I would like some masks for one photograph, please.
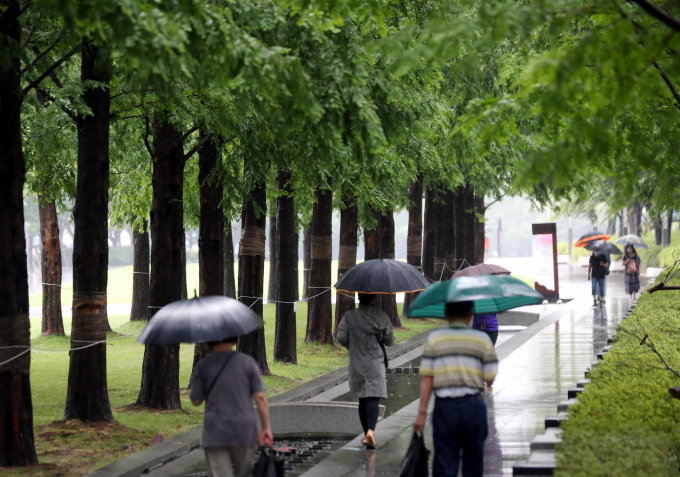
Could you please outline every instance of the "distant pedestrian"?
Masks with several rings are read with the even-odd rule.
[[[487,411],[483,396],[485,384],[490,388],[497,374],[498,362],[494,347],[487,334],[470,328],[473,317],[473,302],[446,303],[445,315],[450,328],[432,331],[424,348],[420,371],[422,377],[419,410],[413,428],[422,432],[425,426],[428,403],[433,390],[435,395],[434,411],[432,416],[434,449],[433,477],[458,477],[459,464],[462,456],[462,477],[479,477],[483,476],[484,443],[488,433]]]
[[[609,262],[607,259],[606,255],[596,251],[597,252],[593,252],[589,260],[588,279],[592,284],[593,307],[596,307],[605,303],[606,291],[606,278],[609,268]]]
[[[495,348],[497,340],[499,331],[499,327],[496,314],[475,314],[473,320],[472,328],[478,330],[485,332],[489,336]]]
[[[248,355],[232,350],[238,339],[234,338],[220,343],[212,343],[214,352],[201,360],[195,373],[190,396],[192,403],[197,406],[206,401],[201,444],[205,451],[208,472],[211,477],[244,477],[253,475],[253,463],[257,444],[270,447],[273,443],[266,394],[266,387],[260,375],[259,367],[254,359]],[[257,422],[253,405],[254,400],[263,426],[258,437]]]
[[[626,253],[623,259],[624,273],[625,292],[630,295],[630,305],[632,306],[636,299],[636,296],[640,289],[640,282],[639,278],[641,267],[641,260],[633,245],[630,244],[626,246]]]
[[[379,400],[387,398],[386,373],[383,350],[383,346],[391,346],[395,341],[392,325],[388,315],[378,308],[370,304],[376,295],[359,293],[359,308],[345,313],[338,326],[338,340],[341,345],[347,347],[349,351],[349,382],[351,396],[359,399],[359,416],[366,438],[361,442],[370,449],[374,449],[376,444],[375,431],[379,415]]]

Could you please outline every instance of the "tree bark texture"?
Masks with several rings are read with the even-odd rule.
[[[381,215],[379,211],[371,206],[371,212],[376,222],[375,228],[369,230],[369,229],[364,228],[364,260],[366,261],[381,258],[382,254],[382,233],[381,228],[382,224]],[[372,305],[382,309],[382,295],[377,294],[373,300]]]
[[[298,300],[300,295],[299,294],[299,232],[296,225],[294,244],[295,250],[294,252],[295,254],[294,272],[295,294],[296,300]]]
[[[457,238],[455,247],[456,263],[456,270],[465,268],[470,265],[463,260],[466,259],[466,241],[465,230],[467,226],[465,211],[466,203],[466,190],[464,186],[459,186],[454,192],[454,219],[456,236]]]
[[[150,248],[148,224],[148,220],[144,219],[142,223],[142,231],[135,227],[132,232],[133,238],[133,291],[130,321],[144,321],[148,319],[149,292],[150,274]]]
[[[278,192],[276,210],[276,235],[272,237],[276,251],[273,255],[278,260],[274,269],[278,275],[275,281],[278,286],[278,303],[276,303],[276,315],[274,353],[274,360],[297,364],[296,337],[296,319],[295,302],[298,298],[297,283],[295,278],[297,255],[297,240],[295,217],[296,212],[291,182],[292,178],[292,171],[284,171],[279,168],[277,171],[276,184]]]
[[[434,264],[436,248],[436,224],[437,220],[436,213],[436,204],[434,203],[435,193],[429,186],[425,192],[425,205],[423,227],[422,265],[421,269],[425,277],[431,281],[436,281],[434,274]]]
[[[438,281],[445,280],[446,264],[447,232],[447,224],[445,219],[446,211],[446,197],[445,193],[439,192],[436,197],[436,201],[434,205],[435,213],[436,219],[437,217],[435,232],[435,248],[434,271],[434,278]]]
[[[61,305],[61,292],[62,274],[61,251],[59,236],[59,225],[55,202],[45,200],[39,195],[39,215],[42,246],[41,261],[42,280],[43,284],[42,321],[41,334],[64,336],[64,330]]]
[[[303,300],[306,300],[310,296],[308,288],[309,286],[310,269],[311,265],[311,227],[304,228],[303,239],[303,296]]]
[[[467,262],[467,266],[471,266],[476,264],[475,256],[476,230],[477,219],[475,213],[475,202],[474,187],[470,184],[466,184],[465,191],[465,208],[464,212],[465,222],[465,226],[463,231],[465,243],[465,258]]]
[[[341,211],[340,224],[339,250],[338,269],[338,279],[349,269],[356,265],[358,234],[358,207],[353,198],[343,195],[342,200],[344,207]],[[336,291],[336,298],[334,335],[337,335],[338,325],[345,313],[355,308],[355,295],[344,292]]]
[[[411,181],[409,189],[409,218],[407,236],[407,263],[417,268],[422,271],[422,253],[423,231],[423,176],[421,172],[415,181]],[[414,293],[406,293],[403,306],[403,315],[405,316],[410,305],[414,299],[418,296],[418,292]]]
[[[383,258],[395,260],[395,230],[394,215],[392,210],[387,210],[385,214],[381,216],[381,224],[380,228],[381,236],[381,249]],[[392,325],[396,328],[402,327],[398,311],[396,299],[396,294],[387,294],[382,296],[382,309],[390,318]]]
[[[486,209],[484,202],[484,196],[475,194],[474,199],[475,208],[474,206],[475,214],[474,222],[475,224],[475,264],[480,264],[484,263],[485,231],[485,222],[477,216],[484,216]]]
[[[0,328],[0,346],[30,346],[30,333],[27,260],[24,227],[23,190],[25,179],[25,164],[23,155],[20,116],[20,63],[18,56],[11,58],[10,63],[0,70],[0,224]],[[38,464],[34,442],[31,388],[29,375],[30,367],[30,353],[21,348],[0,348],[0,362],[12,360],[0,367],[0,467],[24,466]],[[0,6],[7,8],[0,15],[0,46],[11,51],[15,51],[10,42],[17,44],[20,40],[19,2],[14,0],[0,0]]]
[[[224,295],[232,298],[236,298],[236,289],[234,271],[235,268],[234,257],[233,236],[231,222],[225,222],[224,243]]]
[[[673,209],[669,209],[668,211],[667,228],[668,232],[668,236],[667,240],[669,245],[671,242],[672,229],[673,215]]]
[[[239,246],[239,300],[259,316],[263,317],[263,295],[264,267],[266,243],[265,236],[266,216],[263,212],[258,218],[255,205],[261,210],[266,210],[266,184],[262,182],[256,185],[250,196],[244,200],[242,212],[242,233]],[[270,375],[266,357],[264,329],[260,329],[240,338],[238,342],[238,351],[251,355],[257,362],[262,375]],[[248,160],[244,165],[244,177],[248,167]]]
[[[455,212],[456,201],[455,193],[449,189],[442,196],[442,202],[440,205],[440,218],[441,228],[443,229],[442,244],[443,251],[436,255],[443,257],[444,264],[441,276],[441,280],[450,280],[459,267],[456,255],[456,235]]]
[[[152,175],[153,186],[151,212],[151,269],[149,314],[149,321],[159,309],[170,303],[181,299],[184,264],[182,260],[182,252],[185,248],[183,224],[183,190],[185,162],[183,148],[182,133],[168,120],[166,115],[156,111],[153,120],[153,146],[155,158]],[[179,389],[179,345],[164,346],[146,345],[142,369],[141,387],[136,404],[142,406],[158,409],[181,409]]]
[[[188,292],[186,270],[187,261],[186,258],[186,231],[183,230],[182,235],[181,260],[182,265],[181,266],[182,281],[181,288],[181,299],[188,299]]]
[[[277,268],[278,264],[277,253],[277,243],[276,239],[277,235],[277,216],[275,210],[273,214],[269,216],[269,264],[270,266],[269,271],[268,290],[267,299],[269,303],[275,302],[277,299],[277,294],[278,286],[277,282],[278,272]]]
[[[221,162],[220,153],[216,144],[212,141],[208,141],[205,145],[198,150],[199,164],[200,216],[198,246],[199,246],[199,296],[222,295],[224,290],[224,215],[220,206],[223,196],[223,189],[215,173],[221,168]],[[192,369],[192,376],[196,366],[200,360],[211,352],[211,348],[207,344],[197,343],[194,350],[194,361]],[[201,130],[201,138],[205,138],[207,133]]]
[[[110,91],[108,87],[90,86],[81,97],[93,113],[82,117],[77,121],[78,145],[78,167],[76,196],[73,214],[75,227],[73,255],[73,298],[70,363],[64,420],[75,419],[86,421],[113,421],[108,392],[107,381],[106,344],[102,343],[83,349],[73,350],[94,342],[106,340],[106,332],[109,328],[107,316],[109,148]],[[81,78],[83,82],[94,81],[108,85],[109,80],[107,68],[110,62],[109,50],[94,45],[86,39],[82,42]]]
[[[317,342],[328,344],[333,344],[333,316],[331,296],[332,232],[332,193],[330,189],[322,190],[317,188],[316,195],[316,202],[313,207],[313,213],[311,227],[311,249],[310,253],[311,259],[308,292],[309,297],[307,322],[306,343]]]
[[[653,218],[653,223],[655,234],[655,245],[657,246],[662,245],[663,237],[662,216],[658,215]]]

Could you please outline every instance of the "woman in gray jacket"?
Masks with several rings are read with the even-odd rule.
[[[359,293],[359,308],[348,312],[343,316],[338,327],[338,342],[349,349],[349,380],[351,396],[359,399],[359,415],[365,435],[364,443],[370,449],[375,449],[375,440],[374,433],[379,415],[379,399],[387,399],[386,378],[386,372],[383,353],[380,342],[387,346],[391,346],[395,341],[393,327],[387,314],[378,308],[371,305],[375,295]]]

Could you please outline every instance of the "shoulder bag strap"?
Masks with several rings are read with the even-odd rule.
[[[206,402],[217,380],[221,375],[224,370],[231,359],[236,353],[237,352],[232,352],[226,359],[218,372],[215,376],[212,382],[208,388],[207,387],[205,391],[206,399],[205,397]]]
[[[388,367],[388,359],[384,342],[380,339],[379,333],[377,333],[373,336],[375,336],[381,349],[382,349],[383,355],[384,363],[386,370]]]

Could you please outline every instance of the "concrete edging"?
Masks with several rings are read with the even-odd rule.
[[[148,448],[89,473],[86,477],[138,477],[150,469],[173,460],[200,446],[202,430],[202,424],[187,431]],[[347,366],[343,366],[283,393],[273,397],[269,402],[273,404],[300,402],[312,397],[347,380],[348,376]],[[427,330],[391,347],[387,348],[388,359],[392,359],[402,355],[422,345],[431,330]]]

